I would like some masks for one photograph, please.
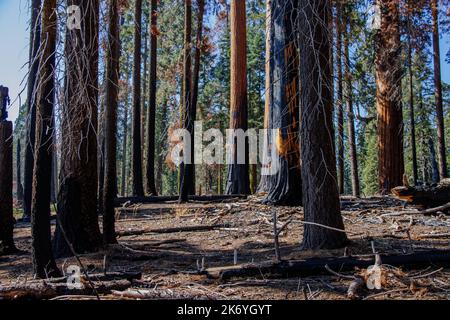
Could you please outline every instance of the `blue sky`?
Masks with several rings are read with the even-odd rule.
[[[19,105],[24,103],[26,96],[26,91],[21,92],[25,87],[25,83],[22,83],[27,71],[27,67],[29,34],[27,30],[27,26],[29,19],[29,11],[28,6],[29,0],[0,0],[0,38],[2,42],[0,49],[0,84],[9,87],[11,99],[13,103],[9,110],[9,115],[11,120],[15,120],[17,116]],[[441,41],[442,78],[446,83],[450,83],[450,65],[444,61],[450,46],[450,38],[447,34]]]

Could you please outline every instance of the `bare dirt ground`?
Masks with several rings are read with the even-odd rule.
[[[291,217],[291,222],[280,236],[280,243],[282,259],[300,259],[317,256],[330,257],[339,257],[345,254],[358,255],[372,254],[374,245],[376,252],[404,254],[409,252],[433,249],[448,249],[450,245],[450,216],[439,214],[431,216],[410,213],[416,209],[412,207],[404,208],[402,203],[389,197],[358,200],[343,197],[342,202],[344,222],[351,244],[345,249],[310,252],[301,250],[303,213],[301,208],[273,207],[262,205],[258,197],[245,200],[210,204],[194,203],[180,205],[175,203],[140,205],[119,209],[117,216],[117,232],[122,235],[119,239],[119,244],[95,253],[80,256],[83,263],[92,272],[104,272],[106,260],[107,271],[142,272],[142,279],[139,283],[139,287],[153,292],[153,298],[224,299],[292,299],[300,300],[335,299],[347,299],[347,290],[352,280],[334,275],[299,278],[279,279],[250,278],[221,282],[196,273],[199,267],[215,267],[233,265],[237,257],[237,264],[274,260],[274,250],[272,212],[276,209],[280,226]],[[430,266],[422,270],[407,271],[387,266],[386,280],[381,290],[365,291],[363,299],[448,299],[450,295],[450,270]],[[30,224],[18,223],[15,230],[15,241],[22,253],[0,258],[0,285],[5,286],[25,282],[32,278],[30,255]],[[130,235],[130,231],[203,225],[224,224],[223,228],[207,231],[183,232],[158,234],[150,232],[138,235]],[[76,259],[58,259],[58,265],[65,271],[69,265],[77,265]],[[115,295],[102,296],[103,300],[125,298]]]

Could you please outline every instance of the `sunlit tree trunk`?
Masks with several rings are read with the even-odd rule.
[[[377,101],[378,123],[379,171],[379,189],[381,193],[388,193],[393,188],[403,184],[404,165],[403,150],[403,126],[401,81],[402,77],[401,58],[401,47],[399,27],[399,14],[398,1],[390,0],[377,0],[381,13],[381,26],[376,35],[376,59],[375,57],[376,71]]]
[[[233,0],[231,2],[231,80],[230,113],[230,129],[236,130],[241,129],[245,132],[248,128],[248,108],[247,85],[247,50],[246,27],[246,6],[245,1]],[[227,141],[231,149],[231,158],[228,164],[228,174],[226,190],[227,194],[250,194],[249,179],[249,167],[248,140],[246,139],[244,150],[239,150],[239,152],[244,152],[245,164],[238,164],[238,146],[237,141]]]

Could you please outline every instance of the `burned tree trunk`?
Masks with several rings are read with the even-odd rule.
[[[41,0],[32,0],[31,5],[30,36],[29,63],[29,74],[27,88],[27,111],[28,113],[26,125],[25,163],[24,172],[24,218],[28,220],[31,216],[32,178],[33,176],[34,154],[35,134],[36,129],[35,125],[36,119],[36,86],[35,86],[39,65],[38,50],[39,50],[41,26],[41,20],[39,16],[41,8]]]
[[[298,18],[298,6],[296,1],[285,1],[273,0],[271,12],[273,29],[271,33],[271,47],[275,53],[270,60],[270,69],[271,95],[270,99],[271,127],[276,130],[276,154],[271,157],[277,157],[277,169],[275,174],[271,177],[272,181],[265,202],[280,205],[300,205],[302,202],[300,158],[299,125],[299,62],[297,40],[298,33],[295,24]]]
[[[156,111],[156,95],[157,73],[157,48],[158,26],[157,27],[158,11],[157,0],[151,0],[150,17],[149,31],[150,37],[150,52],[149,99],[147,119],[148,119],[147,130],[147,141],[146,186],[146,190],[149,195],[157,195],[155,179],[155,133]]]
[[[106,60],[106,79],[105,102],[105,168],[103,196],[103,234],[104,242],[108,244],[116,243],[115,224],[115,217],[114,200],[117,196],[116,177],[117,173],[116,162],[116,154],[117,140],[116,136],[117,124],[118,93],[119,84],[120,60],[120,43],[119,20],[119,13],[118,0],[110,0],[109,3],[108,15],[109,23],[108,42]]]
[[[185,0],[185,24],[184,47],[184,59],[183,82],[183,111],[182,115],[183,128],[189,132],[191,139],[190,144],[186,142],[183,152],[184,160],[180,166],[180,180],[179,201],[184,202],[188,201],[188,197],[193,188],[194,182],[194,164],[193,144],[195,113],[192,104],[192,82],[191,71],[192,67],[191,50],[191,41],[192,7],[191,0]]]
[[[247,131],[248,127],[248,109],[247,86],[247,55],[246,24],[246,6],[245,1],[231,0],[231,80],[230,113],[230,129]],[[227,142],[231,151],[228,166],[228,174],[226,190],[226,194],[250,194],[249,179],[249,169],[248,138],[246,140],[243,148],[238,149],[238,142],[234,137],[232,141]],[[244,159],[243,163],[238,163],[238,158]],[[244,154],[237,155],[243,152]]]
[[[354,197],[360,197],[360,185],[358,167],[358,163],[356,146],[355,121],[355,117],[353,107],[353,95],[352,78],[350,66],[351,62],[350,60],[349,47],[349,38],[351,31],[351,26],[349,16],[351,12],[347,12],[346,17],[346,21],[345,25],[346,33],[344,42],[345,58],[345,68],[346,90],[347,118],[348,136],[350,152],[351,169],[352,187],[352,192]]]
[[[54,122],[53,118],[55,95],[55,70],[56,48],[57,21],[56,0],[44,0],[43,7],[41,45],[41,65],[38,84],[36,111],[37,116],[35,149],[31,220],[32,236],[32,258],[34,274],[38,277],[45,279],[49,277],[61,276],[54,259],[52,250],[51,239],[50,214],[51,185],[53,154],[53,148]]]
[[[0,256],[3,255],[12,253],[16,250],[13,239],[13,229],[14,225],[12,187],[13,183],[12,179],[13,167],[13,155],[12,122],[0,119]],[[3,108],[4,97],[2,93],[0,93],[0,108]]]
[[[431,0],[431,4],[433,32],[432,39],[433,37],[433,50],[434,72],[435,91],[436,109],[437,128],[438,138],[439,169],[441,179],[447,178],[448,176],[446,156],[447,156],[447,147],[445,141],[444,115],[443,110],[442,82],[441,79],[440,51],[439,36],[439,27],[438,0]]]
[[[141,52],[142,32],[141,34],[142,26],[142,0],[135,0],[135,13],[134,46],[134,56],[133,79],[133,110],[132,133],[132,175],[133,179],[132,183],[134,196],[143,196],[144,194],[143,186],[142,163],[141,118]]]
[[[377,129],[378,133],[379,161],[379,191],[382,193],[388,193],[392,188],[402,185],[404,170],[403,147],[403,121],[401,97],[402,97],[401,86],[402,71],[401,64],[401,47],[399,27],[399,13],[398,2],[393,0],[377,0],[381,13],[381,26],[376,35],[376,56],[375,60],[376,68],[377,101],[378,123]]]
[[[97,163],[98,87],[98,30],[99,0],[68,0],[66,4],[78,6],[81,11],[83,22],[80,29],[67,30],[66,34],[65,55],[66,59],[65,100],[63,105],[61,162],[60,189],[58,203],[58,222],[55,234],[55,252],[58,257],[73,255],[67,243],[70,242],[77,253],[96,251],[102,243],[98,220],[97,207],[98,178]]]
[[[16,151],[16,189],[17,199],[19,202],[23,201],[23,187],[21,178],[22,176],[21,171],[21,140],[19,139],[17,140]]]
[[[330,38],[328,34],[330,1],[326,0],[301,0],[299,5],[300,61],[301,136],[303,203],[306,222],[317,223],[344,230],[343,220],[341,214],[336,172],[336,158],[334,152],[334,131],[332,123],[331,68],[329,56],[330,52]],[[304,229],[303,244],[303,249],[336,248],[345,245],[347,238],[344,233],[307,224]]]

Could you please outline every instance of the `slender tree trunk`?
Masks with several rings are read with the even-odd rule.
[[[183,83],[183,112],[182,116],[183,122],[183,128],[188,131],[192,140],[194,136],[194,131],[195,111],[193,111],[192,100],[192,79],[191,75],[192,69],[191,49],[192,17],[192,7],[191,0],[185,0],[185,26],[184,49],[184,60]],[[190,148],[189,152],[185,148],[184,153],[185,160],[189,157],[190,163],[182,162],[180,166],[180,180],[179,201],[182,202],[188,201],[188,195],[192,190],[193,180],[195,179],[194,174],[193,153],[192,151],[194,142],[191,140],[191,145],[186,144],[186,148]]]
[[[344,100],[343,93],[343,88],[342,51],[342,39],[343,35],[342,14],[342,4],[339,0],[336,3],[336,25],[337,35],[336,50],[338,89],[337,108],[337,120],[338,134],[337,139],[338,159],[337,158],[338,165],[338,181],[340,195],[345,193],[345,174],[344,155],[345,157],[344,148],[344,121],[343,104]]]
[[[13,238],[14,219],[13,216],[13,194],[12,190],[13,186],[13,146],[12,139],[13,127],[12,122],[0,119],[0,256],[12,253],[16,251]],[[0,103],[3,104],[3,98],[0,92]],[[0,108],[4,108],[1,104]]]
[[[98,201],[99,207],[99,214],[102,215],[103,213],[103,206],[102,208],[103,200],[103,195],[105,172],[105,106],[105,100],[106,99],[105,95],[100,103],[99,123],[98,130],[98,139],[99,143],[98,158],[98,193],[99,197]],[[106,76],[103,83],[104,86],[107,81]]]
[[[270,60],[270,76],[271,88],[270,107],[272,128],[277,131],[275,140],[277,161],[280,169],[271,177],[272,181],[265,202],[280,205],[300,205],[302,201],[301,171],[300,164],[299,118],[300,114],[299,105],[299,62],[297,41],[298,33],[295,24],[298,19],[298,3],[293,1],[286,2],[278,0],[272,0],[272,22],[273,28],[271,38],[271,47],[275,53]]]
[[[135,0],[135,18],[134,41],[134,56],[133,79],[133,111],[132,134],[132,156],[133,196],[144,196],[143,183],[142,158],[141,124],[141,62],[142,22],[142,0]]]
[[[118,0],[109,0],[109,7],[108,12],[109,26],[107,51],[105,103],[105,166],[103,204],[103,232],[104,242],[108,244],[116,243],[115,224],[115,217],[114,200],[117,196],[116,189],[116,177],[117,173],[116,160],[116,154],[117,140],[116,136],[117,126],[118,92],[119,84],[120,60],[120,48],[119,13]]]
[[[41,8],[41,0],[32,0],[31,3],[30,39],[29,58],[29,74],[27,88],[27,112],[28,110],[26,129],[25,161],[24,174],[24,219],[30,219],[31,215],[32,180],[33,176],[34,155],[36,111],[36,91],[35,93],[36,87],[35,85],[39,66],[38,49],[39,50],[41,26],[41,20],[39,16]]]
[[[432,182],[433,184],[438,183],[440,178],[439,173],[438,163],[436,155],[435,147],[434,146],[434,142],[432,138],[429,138],[428,140],[428,144],[430,152],[431,157],[432,173]]]
[[[60,179],[61,183],[58,202],[58,214],[59,222],[56,227],[55,238],[55,252],[58,257],[71,256],[72,252],[66,242],[70,242],[77,253],[81,253],[95,251],[101,246],[102,242],[98,221],[98,146],[97,142],[98,114],[98,36],[99,0],[68,0],[67,5],[75,5],[80,8],[83,19],[80,29],[67,30],[65,47],[66,73],[65,101],[63,105],[61,171]]]
[[[264,129],[266,130],[264,134],[263,157],[264,162],[262,166],[262,170],[266,169],[267,170],[271,167],[266,161],[270,151],[271,147],[270,142],[272,138],[270,129],[271,127],[271,105],[270,101],[271,93],[271,63],[270,63],[272,55],[271,45],[272,23],[271,11],[272,9],[272,0],[266,0],[266,41],[265,64],[265,97],[264,120]],[[258,187],[258,192],[268,192],[271,186],[272,182],[272,177],[269,175],[261,174],[260,183]]]
[[[299,16],[300,28],[300,70],[301,128],[302,179],[303,191],[303,201],[305,221],[321,224],[340,229],[344,229],[343,220],[341,214],[336,169],[336,157],[334,153],[334,131],[332,123],[331,68],[329,55],[330,51],[329,20],[330,0],[300,0]],[[343,246],[347,243],[347,237],[344,233],[307,224],[305,227],[303,239],[303,249],[335,248]]]
[[[401,85],[402,72],[401,65],[401,49],[399,25],[399,13],[398,2],[393,0],[377,0],[381,13],[381,27],[376,36],[376,56],[375,60],[376,68],[377,101],[378,123],[379,171],[379,189],[381,193],[389,193],[392,188],[402,185],[404,170],[403,145],[403,122],[401,98],[402,98]]]
[[[57,21],[56,0],[44,0],[42,15],[41,54],[41,67],[39,73],[39,77],[36,110],[37,114],[33,185],[31,218],[32,238],[32,258],[34,274],[40,278],[46,279],[48,277],[61,276],[53,256],[51,242],[50,213],[51,183],[53,155],[54,118],[53,118],[55,94],[55,67],[56,45]]]
[[[247,50],[246,27],[246,6],[245,1],[231,0],[231,7],[231,86],[230,109],[230,129],[235,130],[242,129],[245,133],[248,128],[248,108],[247,85]],[[237,141],[228,141],[228,144],[231,148],[231,158],[228,164],[228,174],[226,190],[227,194],[250,194],[249,179],[249,153],[248,138],[245,142],[244,150],[238,150],[238,145]],[[244,152],[245,164],[239,164],[238,162],[238,152]]]
[[[151,24],[149,21],[147,24],[143,24],[142,28],[143,32],[143,42],[144,46],[143,55],[143,68],[144,66],[143,72],[141,96],[141,132],[142,150],[146,150],[145,145],[146,147],[147,123],[147,117],[148,113],[147,102],[146,96],[147,97],[148,82],[147,81],[149,77],[148,72],[148,58],[149,54],[148,35],[148,31],[145,30],[150,28]],[[143,156],[143,163],[146,163],[145,158],[147,154],[144,151]],[[143,184],[146,185],[146,180]]]
[[[19,139],[17,140],[16,153],[16,186],[17,200],[20,202],[24,201],[23,200],[23,188],[22,181],[21,176],[22,178],[21,169],[21,140]]]
[[[438,0],[431,0],[432,19],[433,27],[433,49],[434,71],[435,91],[436,111],[438,142],[439,168],[440,178],[443,179],[448,177],[446,154],[447,149],[445,141],[444,115],[443,110],[442,84],[441,77],[440,53],[439,32],[439,22],[438,18],[439,16],[438,11],[439,9]]]
[[[155,179],[155,141],[156,129],[155,131],[156,116],[157,70],[157,49],[158,27],[157,23],[158,15],[158,5],[157,0],[151,0],[149,32],[150,36],[150,57],[149,94],[149,99],[147,121],[148,121],[147,128],[147,152],[146,175],[146,185],[147,193],[151,195],[157,195]]]
[[[191,89],[192,87],[191,106],[192,110],[192,114],[194,121],[197,120],[198,97],[199,83],[200,74],[201,58],[202,45],[203,37],[203,24],[205,8],[205,0],[197,0],[198,13],[197,18],[197,29],[195,49],[194,62],[193,75]],[[194,165],[192,168],[193,173],[191,174],[194,178],[191,185],[191,194],[195,194],[196,186],[196,169]],[[194,150],[194,148],[191,149]]]
[[[345,58],[345,65],[346,93],[347,115],[348,138],[349,142],[350,154],[351,167],[352,187],[353,196],[359,198],[360,196],[360,185],[358,167],[358,163],[356,145],[355,123],[355,119],[353,107],[353,93],[350,55],[349,52],[349,39],[351,31],[351,26],[349,16],[349,11],[346,16],[346,24],[345,22],[346,33],[344,42]]]
[[[124,108],[125,107],[124,119],[122,124],[123,128],[123,135],[122,156],[121,181],[121,192],[122,196],[127,196],[127,169],[126,171],[127,166],[127,162],[128,140],[128,102],[125,102]]]
[[[51,175],[52,173],[51,180],[51,201],[52,205],[57,203],[58,189],[58,162],[57,151],[56,134],[54,134],[53,139],[53,153],[52,170]],[[55,123],[55,119],[53,119],[54,124]]]
[[[409,83],[409,101],[410,109],[409,107],[410,127],[410,133],[412,158],[413,172],[413,177],[414,185],[417,185],[418,181],[418,176],[417,153],[416,149],[415,124],[414,97],[413,74],[412,50],[411,27],[411,20],[410,13],[408,13],[408,21],[407,25],[408,31],[408,61]],[[408,1],[408,10],[411,4]]]

